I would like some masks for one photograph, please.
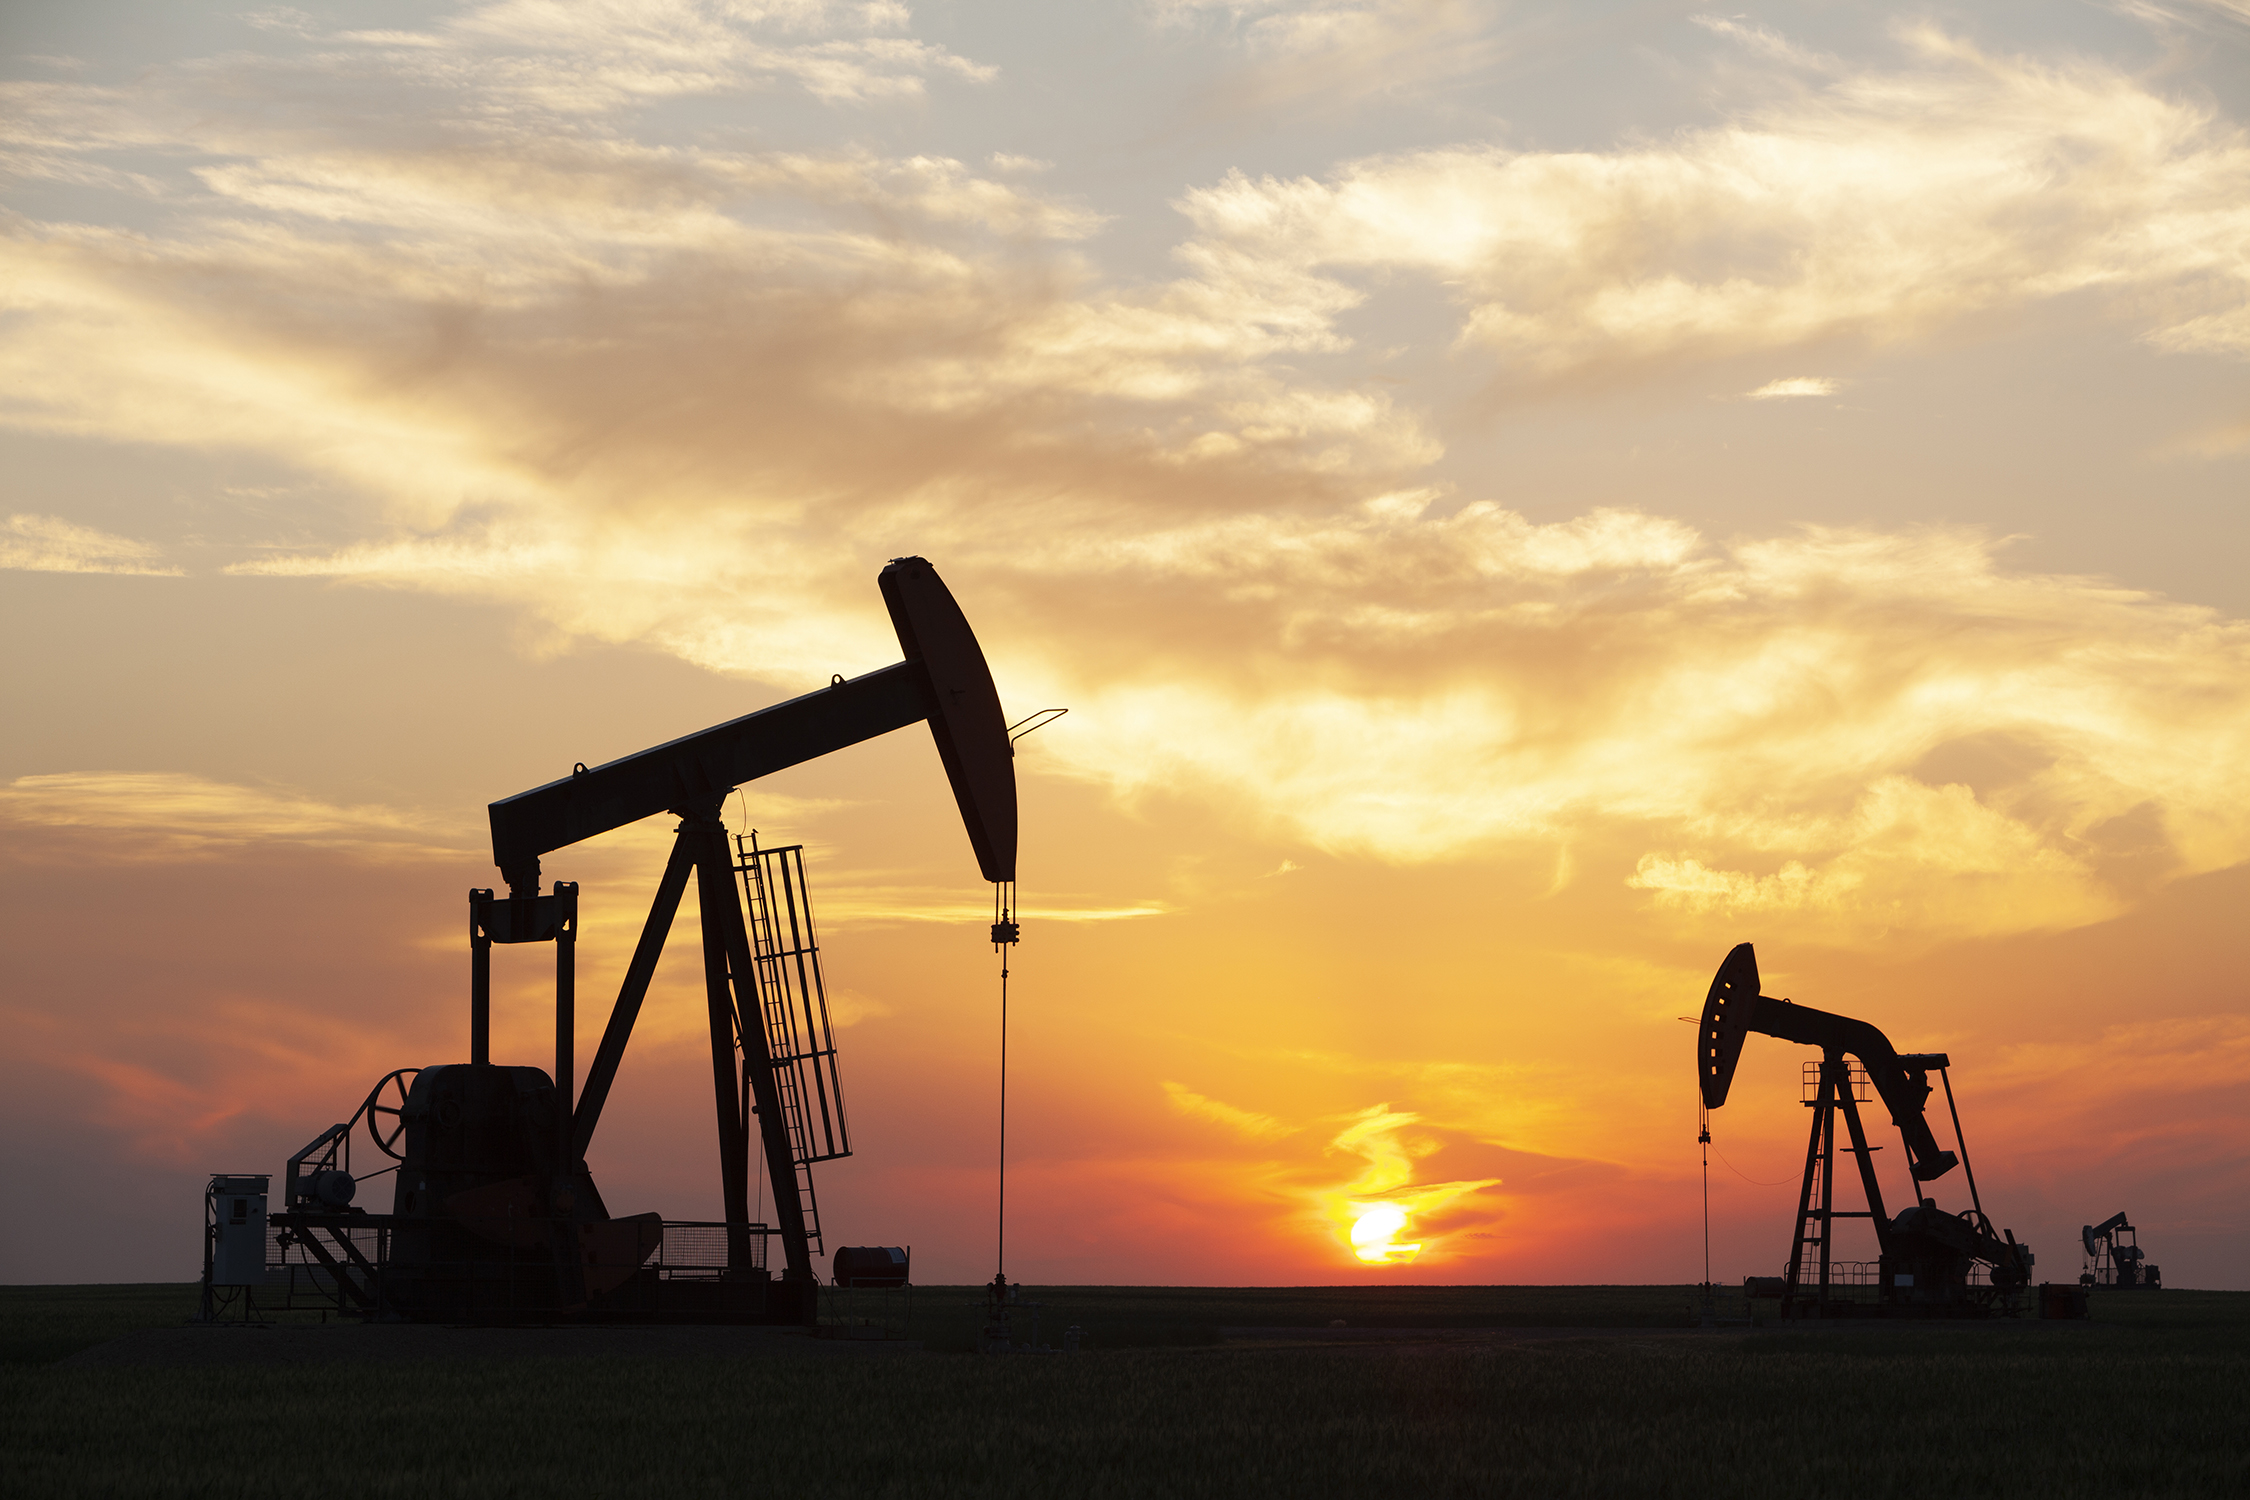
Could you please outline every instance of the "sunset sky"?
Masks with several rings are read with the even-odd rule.
[[[273,6],[74,0],[0,14],[6,202],[0,260],[0,1072],[0,1282],[190,1279],[208,1172],[271,1171],[394,1067],[466,1060],[466,890],[494,884],[483,810],[494,799],[898,658],[874,577],[893,555],[930,558],[977,627],[1009,715],[1070,709],[1021,747],[1023,941],[1011,985],[1008,1274],[1028,1283],[1688,1282],[1704,1270],[1690,1018],[1729,947],[1755,942],[1768,992],[1875,1022],[1904,1049],[1948,1051],[1985,1206],[2067,1282],[2081,1225],[2126,1210],[2168,1285],[2250,1285],[2250,0],[1895,5],[1153,0],[1081,5],[569,0]],[[858,1154],[817,1173],[828,1244],[912,1244],[925,1283],[991,1276],[999,1022],[989,903],[926,730],[916,727],[749,786],[728,818],[808,849]],[[718,1214],[707,1043],[690,902],[590,1156],[612,1211]],[[1779,1274],[1804,1149],[1800,1046],[1754,1037],[1713,1136],[1712,1273]],[[546,859],[584,892],[579,1057],[590,1058],[676,823],[660,817]],[[551,1065],[547,952],[496,962],[495,1060]]]

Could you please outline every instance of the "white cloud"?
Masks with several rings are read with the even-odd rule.
[[[1834,394],[1838,388],[1838,381],[1825,377],[1788,377],[1774,380],[1746,394],[1748,399],[1763,400],[1809,397],[1822,397]]]
[[[1544,153],[1465,145],[1358,161],[1321,180],[1231,177],[1184,200],[1207,259],[1319,280],[1392,270],[1443,281],[1463,307],[1462,343],[1502,357],[1528,377],[1787,347],[1843,335],[1881,342],[1921,333],[1977,311],[2092,289],[2164,291],[2169,308],[2148,331],[2161,346],[2250,353],[2250,279],[2239,249],[2250,236],[2250,140],[2198,102],[2162,97],[2122,70],[1985,55],[1953,37],[1925,29],[1907,34],[1918,61],[1905,71],[1848,73],[1825,88],[1665,142],[1604,152]]]

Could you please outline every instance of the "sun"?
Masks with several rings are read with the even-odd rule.
[[[1400,1244],[1397,1239],[1407,1228],[1408,1214],[1404,1207],[1396,1203],[1379,1202],[1353,1206],[1361,1210],[1351,1226],[1350,1237],[1356,1258],[1371,1264],[1403,1264],[1413,1261],[1423,1248],[1420,1243]]]

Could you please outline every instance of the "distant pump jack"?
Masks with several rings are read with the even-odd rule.
[[[2137,1231],[2122,1211],[2100,1223],[2083,1226],[2082,1235],[2085,1258],[2080,1280],[2082,1286],[2094,1288],[2158,1290],[2161,1286],[2161,1268],[2146,1260],[2145,1253],[2137,1243]]]

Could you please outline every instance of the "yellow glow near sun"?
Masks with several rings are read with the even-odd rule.
[[[1421,1243],[1399,1244],[1397,1239],[1407,1228],[1408,1212],[1403,1206],[1393,1203],[1354,1205],[1361,1209],[1349,1233],[1356,1257],[1371,1264],[1398,1264],[1410,1262],[1422,1251]]]
[[[1367,1165],[1354,1179],[1336,1188],[1313,1194],[1329,1221],[1344,1233],[1354,1258],[1370,1266],[1402,1265],[1414,1262],[1426,1247],[1424,1242],[1401,1243],[1413,1216],[1434,1213],[1463,1198],[1499,1184],[1499,1179],[1464,1180],[1414,1185],[1415,1160],[1436,1149],[1435,1141],[1408,1138],[1401,1133],[1420,1122],[1418,1114],[1392,1110],[1386,1102],[1359,1111],[1331,1143],[1332,1148],[1361,1157]]]

